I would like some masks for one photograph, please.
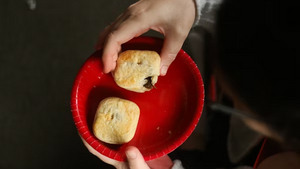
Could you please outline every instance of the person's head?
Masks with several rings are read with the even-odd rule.
[[[257,0],[225,0],[221,6],[217,14],[216,33],[216,46],[217,52],[214,58],[216,76],[225,92],[233,99],[236,109],[249,112],[263,119],[263,123],[254,121],[250,119],[245,119],[246,124],[253,129],[261,133],[285,142],[296,149],[300,150],[300,19],[298,18],[299,6],[295,3],[272,0],[261,1]]]

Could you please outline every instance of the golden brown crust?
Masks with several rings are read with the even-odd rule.
[[[133,137],[135,133],[137,127],[140,111],[139,107],[135,103],[128,100],[118,98],[114,97],[110,97],[101,101],[98,107],[95,115],[93,127],[93,131],[96,137],[100,140],[107,143],[114,144],[121,144],[129,142]]]
[[[115,83],[116,81],[117,85],[128,90],[142,93],[151,89],[144,86],[147,82],[147,78],[151,76],[151,84],[153,85],[157,82],[160,71],[160,57],[157,52],[153,51],[130,50],[128,50],[121,53],[118,58],[115,71],[113,72]]]

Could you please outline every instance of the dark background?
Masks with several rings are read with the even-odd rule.
[[[131,4],[136,1],[132,0],[37,0],[37,7],[35,11],[30,11],[25,0],[0,0],[0,134],[0,168],[6,169],[23,168],[93,168],[110,168],[87,151],[78,136],[71,114],[69,101],[72,84],[78,70],[88,56],[93,53],[99,32]]]

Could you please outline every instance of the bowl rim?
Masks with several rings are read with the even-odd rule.
[[[188,127],[182,135],[178,139],[173,142],[173,144],[167,145],[160,152],[162,153],[156,153],[145,155],[143,155],[145,161],[153,160],[162,156],[170,153],[183,144],[192,133],[196,127],[198,123],[202,113],[204,105],[204,100],[205,96],[204,91],[204,85],[201,74],[197,66],[193,60],[184,50],[180,49],[179,53],[178,53],[177,57],[183,57],[186,61],[186,63],[190,69],[194,77],[197,87],[197,99],[196,104],[197,102],[196,112],[194,118]],[[107,157],[121,162],[125,161],[124,154],[122,156],[120,155],[110,153],[110,152],[106,154],[105,152],[107,149],[100,144],[94,144],[97,140],[92,137],[92,136],[88,134],[89,128],[85,124],[84,120],[81,117],[80,113],[80,109],[78,105],[79,87],[80,83],[78,83],[81,77],[85,72],[84,68],[88,60],[95,55],[96,51],[92,55],[88,57],[82,65],[75,78],[72,89],[71,94],[71,109],[73,120],[78,131],[82,138],[92,147],[98,152],[103,155]],[[141,36],[133,39],[126,43],[146,42],[152,44],[159,43],[163,44],[163,39],[154,37],[145,36]],[[90,131],[92,134],[94,133]]]

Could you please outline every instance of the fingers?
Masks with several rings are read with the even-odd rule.
[[[173,164],[173,163],[169,156],[168,155],[164,155],[166,156],[163,156],[154,160],[151,160],[146,162],[150,168],[159,169],[157,168],[162,169],[168,169],[172,168]]]
[[[126,42],[137,36],[142,34],[149,30],[149,27],[148,22],[147,24],[145,20],[142,20],[138,18],[128,18],[127,20],[123,22],[107,35],[106,44],[105,42],[104,47],[102,59],[104,67],[104,73],[108,73],[113,70],[114,70],[116,65],[116,61],[118,57],[118,55],[121,49],[121,45]]]
[[[99,36],[97,43],[95,48],[97,49],[95,50],[100,50],[102,48],[105,41],[105,39],[107,35],[111,30],[112,26],[112,24],[108,26],[101,32],[101,34]]]
[[[187,36],[188,35],[183,35],[179,33],[176,33],[168,32],[165,36],[163,47],[161,53],[161,76],[165,76],[170,65],[175,59],[183,44]]]
[[[129,168],[132,169],[150,169],[149,167],[144,160],[144,159],[142,155],[137,148],[130,146],[132,147],[128,147],[126,151],[126,155],[128,160]]]
[[[101,160],[106,163],[114,166],[118,169],[128,169],[126,168],[133,169],[150,169],[144,160],[143,156],[142,155],[137,148],[133,147],[128,147],[126,151],[126,155],[128,160],[128,165],[125,163],[116,161],[107,157],[103,155],[98,152],[93,148],[82,138],[80,134],[79,135],[85,146],[86,146],[90,153],[91,153],[96,156]]]
[[[80,134],[79,135],[80,137],[86,147],[89,151],[91,153],[97,157],[104,162],[111,165],[116,166],[118,165],[118,162],[103,155],[98,152],[93,148],[82,138]]]
[[[118,16],[114,22],[114,23],[111,24],[104,29],[99,36],[98,41],[96,46],[96,50],[100,50],[103,46],[103,45],[105,42],[107,35],[114,29],[119,26],[122,22],[128,18],[128,14],[126,13],[122,13],[122,14]]]

